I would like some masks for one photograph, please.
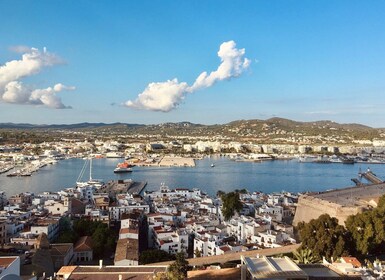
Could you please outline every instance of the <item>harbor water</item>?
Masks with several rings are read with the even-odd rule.
[[[330,164],[310,163],[300,163],[296,160],[285,160],[265,161],[257,163],[251,162],[236,162],[224,157],[215,156],[196,161],[196,167],[134,167],[132,173],[114,174],[113,170],[122,159],[96,159],[92,161],[92,177],[106,182],[110,180],[125,179],[131,179],[137,181],[144,181],[148,183],[146,189],[155,190],[163,183],[172,188],[199,188],[211,195],[215,195],[218,190],[227,192],[236,189],[247,189],[251,191],[261,191],[266,193],[286,191],[291,192],[320,191],[345,187],[354,185],[350,178],[358,178],[358,170],[366,171],[369,167],[380,179],[385,179],[385,165],[379,164],[368,164],[364,163],[348,164],[334,163]],[[81,159],[67,159],[44,167],[29,177],[7,177],[5,173],[0,175],[0,189],[6,192],[7,196],[23,192],[39,193],[45,191],[58,191],[65,188],[74,186],[85,161]],[[82,178],[83,182],[89,180],[89,170],[87,170]]]

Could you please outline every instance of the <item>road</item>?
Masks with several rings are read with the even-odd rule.
[[[254,257],[258,255],[263,255],[268,256],[287,253],[295,251],[296,249],[300,247],[300,244],[294,244],[296,245],[291,245],[277,248],[273,248],[257,250],[248,251],[242,252],[230,253],[222,255],[210,256],[206,257],[194,258],[187,259],[189,263],[189,265],[193,266],[197,266],[208,265],[214,263],[224,263],[229,261],[240,260],[241,255],[248,257]],[[173,261],[164,262],[154,263],[150,265],[167,265],[172,263]]]

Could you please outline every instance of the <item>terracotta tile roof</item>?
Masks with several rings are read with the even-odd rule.
[[[117,243],[114,262],[120,261],[123,260],[134,260],[138,261],[139,259],[139,248],[138,239],[124,238],[126,239],[119,239]]]
[[[11,263],[15,261],[18,257],[0,257],[0,266],[7,268]]]
[[[216,269],[202,270],[188,271],[188,275],[187,279],[200,280],[208,280],[212,279],[218,280],[216,279],[226,280],[241,279],[241,273],[240,268],[228,268],[226,269]]]
[[[223,246],[219,248],[224,252],[227,252],[231,250],[229,246]]]
[[[76,266],[75,268],[71,267],[63,267],[59,270],[58,274],[67,274],[71,273],[68,279],[69,280],[114,280],[119,279],[119,275],[122,275],[122,279],[139,280],[147,280],[152,279],[156,272],[165,272],[168,266],[120,266],[104,266],[100,268],[96,266]],[[60,272],[64,269],[62,273]]]
[[[74,247],[74,252],[79,252],[92,251],[92,238],[89,236],[82,236],[77,242]]]
[[[138,234],[139,232],[139,230],[137,229],[121,228],[119,233],[121,234],[134,233]]]
[[[353,257],[341,257],[345,263],[350,263],[354,266],[353,267],[357,268],[361,267],[361,263],[359,262],[357,258]]]
[[[73,247],[73,244],[71,243],[64,243],[60,244],[51,244],[51,249],[50,249],[52,257],[53,256],[62,256],[67,254],[69,250]]]

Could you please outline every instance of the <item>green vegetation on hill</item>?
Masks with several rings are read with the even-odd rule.
[[[358,124],[340,124],[330,121],[299,122],[281,118],[272,118],[267,120],[239,120],[224,124],[209,125],[195,124],[189,122],[169,123],[150,125],[115,123],[111,124],[97,123],[85,123],[69,125],[40,125],[0,123],[0,141],[2,138],[2,143],[12,143],[14,144],[26,142],[33,143],[47,142],[47,135],[56,140],[61,137],[72,138],[86,137],[91,139],[95,137],[116,137],[142,135],[157,137],[156,139],[162,138],[162,140],[178,136],[203,137],[222,137],[223,139],[255,141],[262,143],[272,142],[277,143],[294,143],[303,142],[307,136],[315,143],[323,143],[325,138],[329,143],[343,141],[348,143],[358,139],[362,140],[385,139],[383,129],[377,129]]]

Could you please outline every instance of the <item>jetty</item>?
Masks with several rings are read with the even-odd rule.
[[[359,177],[360,176],[364,178],[370,182],[374,184],[379,184],[384,182],[379,178],[369,169],[368,168],[367,172],[359,173]]]

